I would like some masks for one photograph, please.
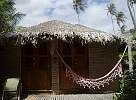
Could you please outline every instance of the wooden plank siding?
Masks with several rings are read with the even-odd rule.
[[[33,90],[51,90],[55,92],[56,94],[71,93],[95,93],[107,91],[112,91],[117,89],[117,84],[118,82],[116,81],[107,86],[101,90],[95,90],[95,91],[83,88],[78,85],[70,79],[70,81],[65,75],[65,67],[60,60],[56,54],[56,52],[55,51],[53,55],[51,54],[51,50],[53,43],[55,46],[54,52],[57,48],[58,51],[65,61],[72,69],[75,72],[79,75],[88,78],[88,77],[93,78],[98,78],[103,76],[109,72],[114,66],[117,62],[118,58],[118,45],[115,43],[110,43],[103,45],[100,43],[92,43],[88,45],[83,45],[77,42],[69,43],[65,41],[59,40],[53,42],[49,40],[45,41],[43,41],[38,43],[37,47],[32,46],[32,44],[28,44],[24,46],[22,46],[22,50],[20,47],[14,46],[11,47],[9,46],[5,48],[0,48],[0,55],[1,53],[0,60],[1,60],[0,64],[1,72],[4,72],[4,70],[9,71],[13,71],[17,73],[19,72],[20,74],[20,65],[21,67],[21,72],[23,88],[24,91]]]
[[[21,59],[20,60],[21,55],[20,48],[18,47],[7,47],[9,48],[5,47],[1,50],[0,51],[0,73],[4,76],[5,75],[7,77],[19,77],[20,75],[20,71],[21,65],[20,67]]]
[[[115,43],[102,45],[101,43],[92,43],[91,45],[90,43],[89,50],[89,77],[92,78],[98,78],[103,76],[107,74],[116,64],[118,60],[118,45]],[[106,87],[102,88],[102,91],[114,91],[118,88],[117,87],[118,82],[116,80],[109,85],[109,86],[107,85]]]
[[[19,46],[16,46],[11,43],[15,43],[14,41],[10,40],[8,41],[11,41],[7,43],[8,40],[5,39],[2,43],[2,40],[0,40],[0,93],[4,92],[3,91],[3,85],[6,79],[9,78],[13,78],[20,77],[20,75],[21,69],[20,71],[21,65],[21,50]]]

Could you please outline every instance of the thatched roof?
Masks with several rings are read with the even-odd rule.
[[[105,43],[108,42],[112,42],[118,39],[121,39],[119,40],[124,41],[124,39],[114,35],[110,33],[108,33],[94,29],[81,25],[76,24],[76,25],[60,21],[54,20],[52,21],[50,21],[39,24],[34,26],[28,27],[19,28],[15,33],[20,37],[21,43],[26,43],[24,42],[31,41],[32,43],[36,43],[36,39],[39,37],[43,39],[51,39],[55,37],[57,38],[61,38],[63,40],[67,40],[72,39],[76,37],[80,38],[81,39],[86,43],[87,42],[92,42],[92,41]]]

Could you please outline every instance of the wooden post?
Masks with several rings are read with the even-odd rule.
[[[51,52],[51,64],[52,78],[52,89],[54,94],[59,94],[59,62],[58,57],[55,50],[56,50],[58,46],[58,42],[57,39],[55,39],[51,41],[51,49],[50,54]]]
[[[92,78],[92,69],[93,71],[92,66],[93,62],[92,61],[92,54],[91,49],[92,49],[90,45],[91,45],[89,42],[88,47],[88,55],[89,59],[88,57],[89,61],[89,78]]]
[[[129,35],[130,35],[128,43],[128,50],[129,64],[129,72],[132,72],[133,70],[132,56],[132,54],[131,50],[132,52],[131,47],[131,42],[132,38],[131,35],[132,35],[131,31],[129,31]],[[127,4],[130,15],[130,16],[132,20],[132,22],[134,26],[134,31],[136,28],[136,24],[135,19],[131,10],[131,7],[130,0],[127,0]]]
[[[131,53],[132,49],[131,51],[131,44],[132,46],[131,42],[132,38],[130,33],[129,32],[130,35],[128,43],[128,53],[129,65],[129,72],[133,72],[133,68],[132,57],[132,51]]]

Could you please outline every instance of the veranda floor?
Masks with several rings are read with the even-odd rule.
[[[44,94],[34,95],[30,95],[26,98],[23,100],[112,100],[113,94],[111,93],[109,94],[75,94],[71,95],[73,94],[65,95],[52,95]]]

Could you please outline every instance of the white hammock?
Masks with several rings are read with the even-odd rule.
[[[90,79],[82,77],[78,75],[74,72],[72,70],[69,66],[63,59],[58,52],[57,50],[57,53],[62,62],[66,68],[66,77],[68,77],[81,86],[85,87],[83,88],[88,87],[89,89],[93,88],[93,89],[97,88],[100,89],[100,87],[104,87],[105,84],[108,84],[109,86],[109,83],[118,77],[122,77],[122,68],[121,61],[126,51],[127,47],[127,45],[123,53],[121,58],[120,59],[111,71],[104,76],[96,79]]]

